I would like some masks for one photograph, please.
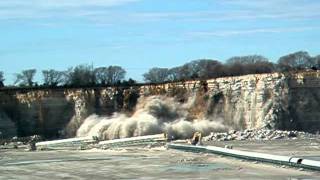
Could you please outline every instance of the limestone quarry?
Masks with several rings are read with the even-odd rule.
[[[319,131],[320,124],[319,99],[320,77],[318,71],[292,74],[266,74],[221,78],[198,81],[189,81],[158,84],[146,84],[129,87],[56,88],[48,89],[38,88],[28,89],[1,89],[0,94],[0,179],[87,179],[91,178],[98,179],[139,179],[143,178],[150,179],[259,179],[318,179],[320,167],[319,150]],[[195,133],[204,136],[198,145],[190,145],[190,139]]]
[[[48,139],[52,139],[92,135],[98,136],[102,139],[110,139],[162,133],[167,133],[175,139],[184,138],[190,138],[194,132],[199,131],[206,135],[233,130],[258,129],[281,130],[292,130],[316,133],[320,127],[320,90],[320,73],[315,71],[292,74],[283,74],[279,73],[252,75],[211,79],[204,81],[189,81],[158,84],[147,84],[128,87],[111,87],[36,89],[0,90],[0,131],[3,138],[21,137],[35,135],[40,135]]]

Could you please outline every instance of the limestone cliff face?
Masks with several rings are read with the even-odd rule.
[[[249,129],[266,127],[269,128],[281,128],[278,123],[284,119],[285,109],[286,109],[285,104],[288,92],[288,88],[285,77],[279,74],[265,74],[261,75],[251,75],[232,78],[226,78],[208,81],[213,101],[210,105],[209,109],[214,116],[222,116],[226,123],[238,129]]]
[[[271,74],[249,75],[237,77],[220,78],[203,81],[191,81],[154,85],[148,85],[136,87],[115,87],[76,89],[68,89],[0,91],[0,131],[3,137],[10,137],[16,135],[23,136],[37,134],[41,134],[49,138],[60,136],[69,137],[73,136],[85,118],[94,113],[100,115],[108,116],[116,112],[123,112],[130,116],[134,110],[139,96],[148,96],[152,95],[171,96],[181,103],[185,103],[193,95],[195,100],[189,111],[194,117],[206,117],[206,119],[221,119],[224,124],[235,129],[269,128],[274,129],[295,129],[315,132],[320,129],[320,76],[318,72],[289,75],[275,73]]]
[[[4,137],[11,137],[16,135],[20,136],[24,136],[36,134],[41,134],[48,138],[62,137],[72,137],[85,118],[92,114],[105,115],[110,115],[115,112],[120,111],[128,111],[128,114],[134,107],[138,96],[137,91],[133,88],[126,89],[120,88],[94,88],[92,89],[67,89],[22,91],[6,91],[0,92],[0,133],[1,131]]]
[[[62,91],[52,91],[48,90],[48,91],[10,92],[2,92],[1,95],[1,100],[0,109],[15,125],[15,135],[24,136],[36,134],[44,134],[48,137],[57,137],[60,129],[63,128],[73,115],[74,113],[74,106],[73,102],[67,101]],[[0,119],[1,122],[4,119]]]
[[[246,75],[247,76],[232,77],[212,79],[205,82],[197,81],[191,81],[160,85],[156,86],[145,86],[141,87],[141,94],[161,94],[181,96],[181,92],[185,93],[188,92],[198,93],[198,96],[206,100],[203,102],[198,102],[198,107],[194,107],[197,112],[201,111],[201,115],[211,119],[222,119],[224,124],[236,129],[246,129],[261,128],[299,130],[314,132],[318,131],[320,128],[320,72],[307,72],[305,73],[298,73],[293,75],[276,73],[272,74]],[[176,100],[185,101],[183,96]],[[199,90],[205,92],[199,94]]]
[[[236,129],[270,128],[282,128],[280,122],[286,119],[287,113],[287,101],[289,89],[287,82],[286,76],[279,74],[263,74],[261,75],[251,75],[236,77],[220,78],[209,80],[205,82],[195,81],[190,81],[173,85],[163,85],[156,87],[142,87],[142,93],[149,94],[155,94],[162,92],[169,94],[178,88],[185,89],[185,92],[190,92],[198,93],[198,96],[202,96],[204,102],[198,102],[198,107],[197,112],[202,111],[202,116],[205,116],[210,119],[223,119],[224,124]],[[202,95],[198,92],[203,91]]]
[[[288,78],[289,90],[287,98],[287,109],[289,116],[281,122],[285,127],[289,122],[293,122],[294,126],[290,128],[294,129],[307,131],[314,132],[319,132],[320,128],[320,72],[316,73],[310,73],[296,74],[292,77]]]
[[[0,121],[1,119],[0,128],[0,138],[5,138],[15,136],[17,134],[17,130],[15,125],[12,121],[7,115],[7,114],[2,111],[0,111]]]

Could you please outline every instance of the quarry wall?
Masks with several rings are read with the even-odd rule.
[[[190,121],[204,117],[213,121],[217,119],[227,126],[233,129],[248,129],[261,128],[295,130],[299,130],[311,132],[317,132],[320,127],[320,72],[305,72],[304,73],[286,74],[277,73],[269,74],[250,75],[212,79],[204,81],[189,81],[129,87],[107,87],[85,88],[29,90],[0,91],[0,137],[25,136],[36,134],[40,134],[48,138],[67,137],[72,137],[86,118],[92,114],[104,116],[110,116],[115,113],[120,112],[129,116],[134,113],[140,97],[157,96],[172,97],[178,103],[183,104],[188,103],[190,96],[194,98],[188,112],[194,117],[190,117]]]

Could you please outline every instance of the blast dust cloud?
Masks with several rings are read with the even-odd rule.
[[[96,136],[102,140],[107,140],[155,134],[163,133],[167,133],[168,137],[175,139],[181,139],[190,138],[196,132],[200,132],[204,135],[208,135],[212,132],[221,132],[228,131],[229,128],[222,124],[222,119],[212,119],[208,117],[197,119],[190,119],[190,111],[187,110],[193,106],[196,94],[192,96],[188,98],[188,102],[182,103],[177,102],[174,98],[162,96],[157,96],[141,97],[138,102],[135,112],[129,117],[128,115],[121,113],[115,113],[111,116],[108,117],[104,116],[99,116],[94,114],[85,119],[81,126],[77,131],[77,137],[92,136]]]

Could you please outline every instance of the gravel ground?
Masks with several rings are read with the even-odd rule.
[[[320,179],[320,173],[298,169],[259,163],[243,161],[231,158],[227,158],[211,154],[200,154],[169,150],[162,147],[157,148],[133,148],[110,150],[104,150],[96,149],[81,151],[43,151],[27,152],[22,149],[0,149],[0,179],[100,179],[287,179]],[[298,152],[306,150],[303,148],[292,148],[296,145],[301,145],[309,142],[298,142],[290,141],[287,145],[280,141],[266,143],[256,142],[232,141],[234,148],[255,150],[261,152],[269,151],[285,154],[291,151],[286,151],[288,148]],[[224,146],[226,142],[210,142],[209,144]],[[310,153],[317,150],[309,146]]]

